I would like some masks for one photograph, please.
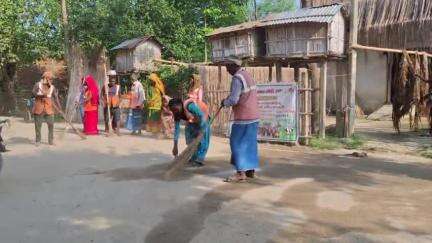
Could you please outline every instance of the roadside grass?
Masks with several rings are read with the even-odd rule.
[[[426,146],[422,147],[420,150],[419,148],[419,152],[420,156],[427,158],[432,159],[432,146]]]
[[[310,142],[310,146],[315,149],[322,150],[332,150],[344,148],[345,149],[361,149],[364,144],[365,144],[366,140],[362,137],[358,135],[354,135],[353,137],[349,138],[340,138],[332,134],[328,134],[325,139],[320,139],[322,138],[316,137],[312,138]]]

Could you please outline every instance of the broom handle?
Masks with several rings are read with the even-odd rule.
[[[221,111],[223,107],[224,106],[220,106],[215,114],[211,119],[209,123],[209,126],[211,126],[216,118],[219,114]]]
[[[57,106],[56,101],[54,101],[52,102],[54,109],[55,109],[60,113],[63,118],[76,133],[77,135],[81,137],[81,139],[86,139],[86,136],[83,134],[77,129],[75,127],[66,117],[66,114]],[[58,94],[55,94],[57,99],[58,102]]]

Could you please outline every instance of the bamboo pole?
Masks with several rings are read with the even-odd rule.
[[[104,53],[104,59],[105,61],[103,65],[104,77],[104,93],[106,97],[105,103],[106,102],[107,115],[108,123],[108,127],[107,136],[109,136],[110,135],[112,130],[111,115],[111,106],[109,98],[108,85],[108,78],[107,73],[106,60],[107,58]]]
[[[193,64],[194,65],[199,66],[203,66],[211,64],[212,63],[206,62],[188,63],[187,63],[176,61],[173,59],[169,60],[157,59],[153,59],[153,62],[157,62],[159,63],[171,65],[184,66],[188,66]]]
[[[188,66],[189,64],[187,63],[175,61],[173,59],[171,60],[155,59],[152,60],[155,62],[157,62],[165,64],[172,65],[174,64],[180,66]]]
[[[381,52],[396,53],[402,53],[405,51],[409,54],[416,54],[423,55],[428,57],[432,57],[432,54],[425,52],[414,51],[397,49],[385,48],[369,46],[366,46],[357,44],[353,44],[351,47],[351,50],[365,50]]]

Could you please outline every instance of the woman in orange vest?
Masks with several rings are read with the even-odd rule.
[[[99,95],[99,90],[95,80],[90,74],[85,78],[84,89],[84,93],[85,91],[84,98],[85,101],[84,106],[84,133],[88,135],[98,135],[98,117]]]

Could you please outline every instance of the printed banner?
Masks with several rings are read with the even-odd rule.
[[[258,100],[260,115],[260,122],[258,135],[258,139],[264,141],[296,142],[298,141],[298,107],[297,103],[298,99],[298,87],[296,83],[293,83],[264,84],[258,85]]]

